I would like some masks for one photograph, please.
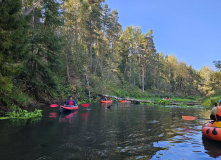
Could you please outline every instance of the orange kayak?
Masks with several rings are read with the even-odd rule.
[[[70,106],[60,106],[60,112],[67,111],[73,111],[78,109],[80,107],[72,105]]]
[[[221,122],[210,121],[206,123],[205,123],[202,128],[202,132],[203,136],[207,137],[207,138],[212,140],[221,141]]]
[[[130,103],[132,101],[123,100],[119,100],[119,102]]]
[[[112,100],[105,100],[107,101],[104,100],[99,101],[102,103],[112,103]]]

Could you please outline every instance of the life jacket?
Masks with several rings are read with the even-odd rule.
[[[73,105],[73,101],[69,101],[68,104],[69,105]]]
[[[217,112],[215,116],[216,121],[221,121],[221,106],[217,106],[218,111]]]

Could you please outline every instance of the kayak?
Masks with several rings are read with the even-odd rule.
[[[65,106],[60,106],[60,112],[67,111],[73,111],[78,109],[79,107],[78,106],[70,105],[63,105]]]
[[[207,138],[212,140],[221,141],[221,124],[220,120],[219,122],[214,121],[210,121],[206,123],[205,123],[202,128],[202,132],[203,136],[207,137]]]
[[[132,101],[123,100],[119,100],[119,102],[130,103]]]
[[[112,100],[105,100],[107,101],[104,100],[99,101],[102,103],[112,103]]]

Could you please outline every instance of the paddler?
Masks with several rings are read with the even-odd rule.
[[[71,96],[73,95],[69,96],[69,100],[66,102],[66,106],[68,105],[72,106],[71,105],[77,106],[77,104],[75,100],[73,100],[73,96]]]
[[[211,111],[210,119],[214,120],[215,121],[221,121],[221,106],[217,106],[217,103],[214,103],[214,106]]]

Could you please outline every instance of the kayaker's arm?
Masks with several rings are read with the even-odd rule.
[[[66,103],[66,105],[69,105],[69,99]]]
[[[73,100],[73,103],[76,107],[77,104],[75,100]]]
[[[211,111],[211,115],[213,115],[217,114],[218,110],[217,107],[213,107]]]

